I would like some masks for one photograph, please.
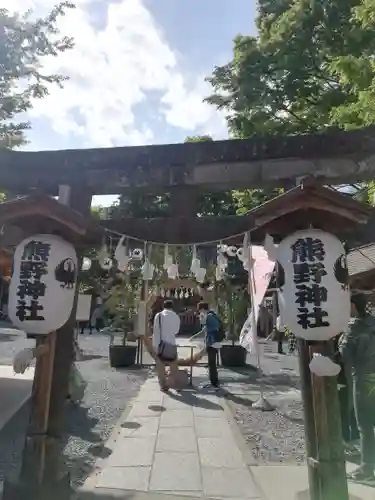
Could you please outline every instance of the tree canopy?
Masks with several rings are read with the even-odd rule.
[[[6,9],[0,8],[0,147],[13,148],[26,143],[25,131],[30,127],[28,122],[20,120],[18,116],[32,108],[33,100],[45,97],[48,93],[48,84],[56,84],[61,86],[66,78],[62,75],[52,74],[44,74],[42,66],[42,61],[45,56],[55,56],[73,47],[73,39],[60,34],[56,27],[56,22],[59,16],[64,15],[66,9],[73,8],[73,4],[68,1],[64,1],[55,7],[47,17],[33,20],[30,12],[22,15],[18,13],[12,14]]]
[[[238,35],[234,40],[233,58],[228,64],[215,68],[208,80],[212,85],[214,93],[206,99],[209,103],[228,111],[228,121],[231,133],[236,137],[244,138],[252,135],[299,134],[315,132],[334,126],[343,129],[358,128],[374,122],[375,114],[375,68],[374,64],[375,40],[373,34],[375,19],[375,0],[264,0],[259,0],[259,14],[257,19],[258,37]]]

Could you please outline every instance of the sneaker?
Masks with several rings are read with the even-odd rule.
[[[161,391],[166,393],[170,390],[169,389],[168,387],[161,387],[161,389],[160,387]]]
[[[350,479],[354,481],[369,482],[373,482],[375,479],[374,471],[373,471],[372,467],[370,467],[360,466],[351,473],[347,474],[348,479]]]
[[[359,456],[360,456],[360,452],[358,448],[357,448],[351,443],[344,442],[344,452],[347,457],[355,458]]]

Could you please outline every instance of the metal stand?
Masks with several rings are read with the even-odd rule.
[[[256,346],[257,350],[257,366],[258,370],[261,374],[260,385],[260,396],[258,400],[252,404],[252,408],[258,409],[262,411],[272,411],[275,409],[269,401],[265,398],[264,393],[264,383],[263,385],[261,366],[259,350],[259,345]]]
[[[269,401],[265,398],[263,394],[261,393],[260,397],[254,404],[253,402],[252,408],[258,409],[262,411],[272,411],[275,409],[274,408]]]
[[[264,396],[264,387],[262,377],[260,380],[260,396],[258,400],[251,407],[263,411],[272,411],[275,409]],[[253,274],[252,265],[248,273],[248,289],[250,297],[253,322],[255,322],[256,314],[254,300],[254,286],[253,282],[254,278]],[[260,356],[259,349],[259,345],[256,332],[255,331],[254,337],[257,341],[253,343],[256,349],[257,365],[258,370],[262,375],[261,366]],[[252,250],[250,236],[249,239],[249,260],[250,264],[253,261],[252,256]],[[256,329],[256,325],[253,324],[251,328]]]

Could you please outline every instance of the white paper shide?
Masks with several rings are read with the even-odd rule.
[[[350,295],[348,283],[348,272],[345,251],[341,242],[334,236],[320,230],[311,229],[296,232],[284,239],[277,248],[277,259],[279,266],[280,306],[283,323],[298,337],[308,340],[324,341],[330,339],[346,329],[350,318]]]
[[[73,246],[58,236],[41,234],[30,237],[22,241],[17,247],[14,255],[13,272],[9,292],[9,317],[16,326],[28,333],[37,334],[47,334],[61,327],[68,321],[73,307],[77,278],[77,256]]]

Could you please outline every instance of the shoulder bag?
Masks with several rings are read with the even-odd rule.
[[[158,349],[158,357],[161,361],[170,362],[176,361],[178,352],[177,351],[177,346],[174,344],[169,343],[162,340],[162,316],[160,312],[159,315],[159,319],[158,317],[159,322],[160,334],[160,341]]]

